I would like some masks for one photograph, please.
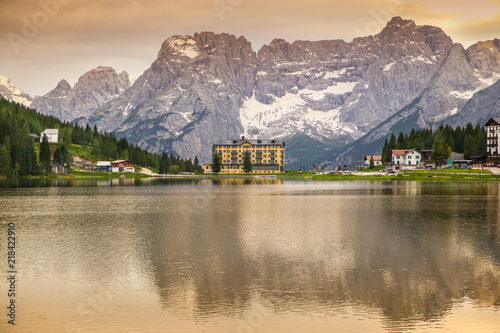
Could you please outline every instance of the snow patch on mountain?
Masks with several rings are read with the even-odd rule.
[[[352,92],[354,88],[358,82],[339,82],[335,84],[330,86],[324,89],[316,91],[316,90],[305,89],[299,90],[298,94],[317,101],[321,100],[328,94],[337,95],[341,95],[345,93]]]
[[[301,132],[311,137],[321,141],[332,135],[348,135],[354,137],[358,137],[362,134],[353,124],[340,121],[340,107],[331,110],[325,111],[314,110],[307,106],[307,102],[302,97],[307,93],[311,93],[306,97],[310,97],[318,98],[318,92],[304,89],[295,94],[287,92],[283,97],[277,98],[271,105],[261,103],[253,96],[245,100],[244,104],[240,110],[240,120],[244,130],[243,136],[254,138],[268,136],[279,138],[283,138],[288,137],[298,132]],[[347,89],[346,85],[343,89]]]
[[[32,98],[21,90],[18,85],[13,82],[7,77],[0,75],[0,85],[5,89],[0,89],[0,94],[2,95],[10,101],[22,104],[29,108],[32,102]]]
[[[344,69],[333,71],[327,71],[323,77],[323,79],[338,78],[339,78],[346,73],[347,69],[348,68],[342,68]]]
[[[168,45],[179,54],[185,55],[190,58],[194,58],[200,54],[196,41],[190,36],[186,35],[187,36],[177,36],[173,37],[168,41]]]
[[[483,85],[483,87],[487,87],[492,85],[497,82],[500,78],[500,73],[492,73],[492,76],[488,78],[481,77],[481,76],[476,70],[475,73],[479,80]]]
[[[462,99],[467,100],[471,99],[474,94],[481,90],[481,88],[479,88],[474,90],[462,92],[456,91],[450,91],[450,95]]]
[[[388,64],[387,64],[382,71],[389,71],[394,64],[396,64],[396,62],[392,62]]]

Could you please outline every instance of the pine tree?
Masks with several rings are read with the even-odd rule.
[[[243,171],[247,174],[248,174],[253,171],[252,170],[251,156],[249,150],[245,151],[244,156],[243,167]]]
[[[441,131],[439,129],[435,134],[432,152],[431,154],[431,158],[435,161],[436,165],[440,165],[441,164],[449,158],[451,154],[451,149],[449,146],[445,141]]]
[[[465,158],[469,159],[473,155],[478,155],[479,153],[479,146],[477,140],[477,138],[471,135],[467,135],[465,136],[464,145],[464,152]]]
[[[213,164],[212,169],[213,167],[213,173],[216,174],[220,173],[221,169],[220,159],[217,153],[215,153],[213,157],[212,164]]]
[[[386,158],[388,159],[383,162],[391,163],[392,154],[392,150],[395,149],[396,149],[396,138],[394,134],[395,133],[392,133],[388,143],[387,154]]]
[[[374,166],[373,154],[370,159],[369,166],[370,169],[373,169],[375,165]]]
[[[405,136],[403,132],[400,132],[397,140],[397,144],[396,145],[397,149],[404,149],[409,148],[406,145],[406,143]]]
[[[39,159],[41,170],[44,172],[50,172],[51,156],[50,146],[46,135],[44,135],[40,144],[40,152]]]

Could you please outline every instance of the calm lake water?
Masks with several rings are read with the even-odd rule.
[[[8,284],[5,278],[0,279],[1,332],[382,332],[500,332],[500,187],[498,183],[445,184],[410,182],[304,182],[263,179],[259,180],[183,181],[114,179],[116,180],[62,181],[0,184],[0,245],[7,242],[7,224],[15,222],[17,238],[16,326],[7,325],[6,309]],[[0,261],[1,277],[7,276],[7,249],[3,245]]]

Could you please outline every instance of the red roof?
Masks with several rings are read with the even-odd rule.
[[[392,151],[392,155],[403,155],[411,149],[393,149]]]
[[[382,156],[380,155],[366,155],[365,158],[365,160],[370,160],[372,157],[374,161],[380,161],[382,160]]]

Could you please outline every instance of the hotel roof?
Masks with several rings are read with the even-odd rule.
[[[500,118],[496,117],[491,117],[493,118],[490,118],[484,126],[486,126],[499,125],[500,123]],[[493,125],[492,123],[493,121]]]
[[[282,140],[268,139],[246,139],[230,140],[226,139],[228,140],[221,140],[215,143],[215,145],[230,145],[237,146],[241,145],[245,143],[248,143],[252,145],[284,145],[284,141]]]

